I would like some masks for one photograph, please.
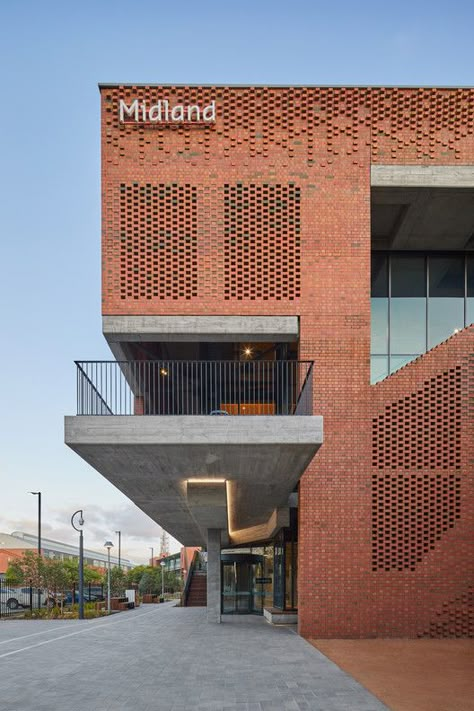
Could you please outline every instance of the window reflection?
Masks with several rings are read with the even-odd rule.
[[[389,373],[389,361],[388,356],[376,356],[371,356],[371,383],[377,382],[387,377]]]
[[[430,349],[448,338],[454,333],[455,329],[462,329],[464,325],[464,299],[460,298],[429,298],[428,333],[428,348]]]
[[[390,331],[390,351],[392,354],[423,353],[426,349],[426,298],[391,298]]]
[[[474,323],[474,298],[468,298],[466,301],[466,325],[470,325],[470,324]]]
[[[388,298],[371,298],[371,353],[376,354],[383,354],[388,353],[388,306],[389,302]]]
[[[425,352],[453,335],[455,331],[474,322],[474,254],[434,254],[424,255],[409,253],[372,253],[371,289],[371,383],[377,382]]]
[[[425,258],[422,256],[401,255],[403,256],[391,256],[391,297],[422,297],[426,296],[426,281]]]
[[[392,373],[401,368],[418,357],[421,354],[412,354],[410,355],[397,355],[391,356],[390,361],[390,372]]]
[[[381,255],[376,253],[372,253],[371,260],[371,293],[372,297],[388,297],[388,257],[385,255]]]
[[[432,256],[429,260],[429,296],[445,298],[452,297],[464,297],[464,256]]]

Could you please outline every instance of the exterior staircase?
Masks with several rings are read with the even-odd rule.
[[[199,551],[195,551],[186,582],[182,597],[182,605],[190,607],[207,607],[207,564],[202,555],[200,555]]]
[[[205,607],[207,604],[207,573],[203,571],[197,571],[193,571],[187,598],[186,606],[193,607]]]

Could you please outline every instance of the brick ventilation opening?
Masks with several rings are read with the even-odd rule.
[[[372,452],[372,464],[379,469],[461,469],[461,386],[462,376],[461,367],[457,366],[425,382],[423,388],[414,393],[386,406],[385,413],[373,419]]]
[[[403,474],[372,475],[372,510],[373,514],[372,533],[373,570],[398,571],[415,570],[416,566],[429,551],[434,549],[436,544],[447,530],[453,528],[456,520],[460,518],[461,496],[461,478],[453,474]]]
[[[431,88],[406,89],[383,87],[356,88],[342,87],[235,88],[229,87],[127,87],[110,88],[103,94],[105,143],[111,146],[123,157],[126,153],[126,140],[131,137],[136,141],[138,159],[144,161],[152,130],[154,149],[160,156],[169,154],[170,130],[174,133],[174,148],[184,160],[192,160],[197,152],[207,160],[212,160],[213,135],[217,135],[221,149],[218,156],[233,160],[236,153],[250,157],[261,156],[265,159],[276,149],[290,159],[303,155],[310,165],[317,161],[321,148],[329,155],[358,155],[367,140],[367,129],[370,136],[372,162],[415,162],[460,160],[469,151],[474,131],[474,114],[471,88],[455,89]],[[197,131],[191,126],[146,126],[129,123],[120,124],[118,118],[118,101],[123,98],[129,104],[136,98],[147,101],[150,105],[165,97],[175,104],[197,104],[217,100],[217,123]]]
[[[429,628],[425,630],[418,636],[435,638],[446,637],[461,637],[472,638],[474,635],[474,617],[473,613],[474,599],[474,588],[469,586],[466,591],[454,598],[443,603],[441,607],[436,611],[434,620],[430,624]]]
[[[239,185],[224,185],[224,287],[226,300],[235,299],[293,300],[300,296],[300,188],[290,185]]]
[[[120,184],[120,239],[121,243],[120,286],[121,298],[174,299],[190,299],[198,295],[197,270],[197,238],[198,230],[197,189],[189,185],[167,184],[144,184],[133,183],[132,185]]]

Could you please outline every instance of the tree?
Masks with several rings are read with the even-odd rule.
[[[63,562],[59,560],[49,559],[42,559],[41,568],[42,587],[44,587],[48,592],[55,593],[65,589],[68,585],[68,572],[65,567]]]
[[[24,584],[28,584],[34,587],[39,588],[43,587],[43,559],[34,552],[29,550],[24,552],[22,557],[10,564],[6,575],[6,579],[9,584],[19,585]]]
[[[72,588],[78,585],[79,579],[79,560],[77,559],[64,561],[63,564],[68,576],[68,587]],[[102,580],[102,574],[98,571],[84,564],[83,571],[84,586],[90,583],[100,583]]]
[[[143,565],[139,565],[128,571],[126,576],[128,585],[139,584],[142,577],[144,573],[151,569],[151,566]]]
[[[144,572],[140,580],[139,585],[139,591],[141,595],[148,594],[157,594],[158,592],[156,588],[156,581],[155,576],[152,575],[151,568]]]
[[[125,572],[121,568],[115,567],[111,569],[110,573],[111,595],[114,596],[119,596],[123,595],[126,587],[127,581],[127,577]],[[102,579],[105,586],[108,584],[108,579],[107,572],[105,572]]]

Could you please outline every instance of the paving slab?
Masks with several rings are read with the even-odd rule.
[[[0,622],[0,711],[67,711],[78,708],[94,711],[296,711],[308,710],[329,711],[381,711],[387,708],[363,687],[288,627],[271,627],[260,616],[225,617],[222,624],[207,624],[205,608],[178,608],[171,604],[147,605],[106,618],[91,620],[50,621],[8,620]]]

